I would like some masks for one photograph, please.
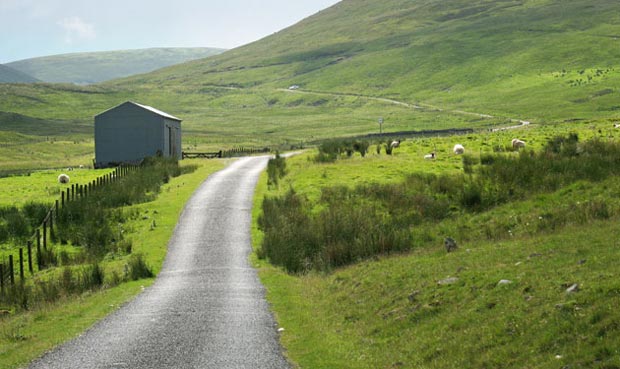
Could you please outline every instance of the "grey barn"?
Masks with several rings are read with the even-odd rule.
[[[95,116],[95,168],[101,168],[114,166],[124,163],[136,163],[147,157],[159,155],[178,159],[182,159],[181,128],[181,119],[149,106],[128,101]]]

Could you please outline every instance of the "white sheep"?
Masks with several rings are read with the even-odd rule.
[[[614,123],[614,128],[620,128],[620,123],[616,123],[615,125]]]
[[[464,154],[465,150],[464,146],[460,144],[456,144],[453,148],[453,152],[457,155],[459,155]]]
[[[432,153],[425,155],[424,158],[426,160],[430,160],[435,159],[435,154],[433,151]]]
[[[514,138],[511,142],[513,150],[514,149],[516,149],[525,148],[526,144],[525,142],[519,139]]]
[[[393,141],[390,145],[390,146],[392,149],[397,148],[400,146],[401,141],[400,140],[397,140]]]
[[[79,165],[80,170],[81,169],[84,169],[84,165]]]
[[[62,184],[66,184],[70,182],[70,177],[67,175],[63,173],[58,176],[58,182]]]

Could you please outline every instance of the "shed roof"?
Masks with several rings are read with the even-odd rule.
[[[109,109],[108,109],[101,113],[96,116],[101,115],[122,105],[127,104],[131,104],[152,112],[158,115],[163,117],[181,122],[182,120],[174,116],[162,111],[147,105],[145,105],[130,101],[126,102],[118,105]]]

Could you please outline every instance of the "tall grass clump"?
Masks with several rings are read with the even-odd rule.
[[[353,154],[357,152],[363,157],[367,154],[370,144],[368,141],[364,140],[338,139],[326,140],[320,144],[318,149],[319,151],[314,160],[317,162],[333,162],[344,156],[349,157],[353,156]]]
[[[263,202],[263,213],[258,220],[259,227],[266,233],[258,257],[267,258],[274,264],[283,266],[287,271],[294,273],[303,273],[312,269],[326,270],[345,265],[381,253],[388,253],[406,250],[410,244],[409,232],[399,229],[397,222],[393,222],[390,214],[358,201],[360,198],[349,197],[346,201],[337,201],[325,200],[325,208],[317,213],[311,213],[309,203],[305,198],[290,190],[283,197],[265,198]],[[334,200],[335,196],[325,195]]]
[[[127,265],[127,275],[128,279],[133,280],[138,280],[144,278],[151,278],[155,276],[152,270],[148,265],[145,260],[142,254],[134,254],[129,258]]]
[[[113,250],[115,244],[122,241],[122,234],[113,231],[117,225],[126,222],[128,216],[120,209],[123,207],[152,200],[159,192],[162,184],[167,183],[171,177],[179,176],[185,171],[192,171],[195,167],[181,169],[176,161],[166,158],[148,158],[142,165],[138,171],[131,172],[117,181],[92,191],[88,196],[66,203],[58,215],[57,237],[76,246],[83,246],[85,251],[90,255],[98,258]]]
[[[518,199],[526,199],[535,193],[548,193],[580,180],[598,182],[610,176],[620,174],[620,143],[595,139],[580,143],[576,134],[572,134],[566,137],[560,136],[550,139],[544,149],[539,152],[525,150],[520,152],[518,156],[506,155],[495,155],[492,160],[486,159],[474,172],[467,185],[471,190],[469,195],[474,194],[480,197],[480,202],[473,201],[468,208],[487,209],[495,205]]]
[[[286,175],[286,162],[284,157],[280,156],[279,152],[277,152],[274,158],[269,160],[267,165],[268,185],[270,187],[277,187],[280,179]]]
[[[35,229],[40,226],[50,208],[49,204],[36,203],[32,202],[26,204],[20,208],[13,206],[4,206],[0,207],[0,243],[5,243],[12,240],[18,242],[24,243],[33,234]]]
[[[552,138],[541,152],[523,150],[518,154],[487,154],[479,160],[468,157],[464,159],[466,169],[463,173],[448,175],[413,173],[406,176],[402,182],[385,184],[371,183],[352,188],[337,186],[323,188],[319,200],[314,203],[292,190],[281,197],[266,197],[263,202],[263,213],[257,221],[264,235],[259,255],[295,274],[311,269],[327,270],[379,254],[404,251],[437,237],[437,232],[468,233],[468,219],[507,203],[529,199],[538,194],[550,193],[577,182],[597,182],[614,175],[620,175],[620,143],[595,140],[580,143],[575,135]],[[584,223],[599,219],[609,219],[616,210],[600,200],[592,200],[565,207],[556,207],[540,217],[540,221],[533,222],[540,232],[571,222]],[[502,225],[498,219],[493,219],[480,227],[488,237],[495,239],[502,227],[505,235],[518,223]],[[450,221],[451,227],[437,227],[442,221]]]

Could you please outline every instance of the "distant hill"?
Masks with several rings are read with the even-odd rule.
[[[39,80],[27,74],[5,65],[0,64],[0,83],[29,83],[38,82]]]
[[[464,127],[481,128],[523,119],[535,123],[586,122],[590,120],[620,120],[620,2],[612,0],[344,0],[292,26],[260,40],[218,55],[160,69],[152,72],[89,86],[45,85],[0,85],[0,111],[12,112],[35,118],[87,122],[96,114],[129,99],[153,106],[182,118],[186,135],[205,135],[214,143],[295,142],[333,136],[366,134],[378,131],[377,119],[384,116],[386,124],[382,127],[391,131]]]
[[[620,54],[620,23],[616,20],[620,10],[620,2],[613,0],[345,0],[271,36],[216,57],[158,71],[128,82],[145,81],[169,84],[198,85],[227,83],[237,87],[260,87],[283,88],[298,84],[302,90],[368,95],[462,109],[473,109],[491,114],[531,116],[550,118],[573,116],[615,114],[619,110]]]
[[[35,77],[45,82],[60,83],[90,84],[133,75],[145,73],[164,67],[192,60],[204,58],[222,53],[225,49],[209,48],[153,48],[149,49],[127,50],[103,52],[65,54],[21,60],[5,64],[14,69]]]

